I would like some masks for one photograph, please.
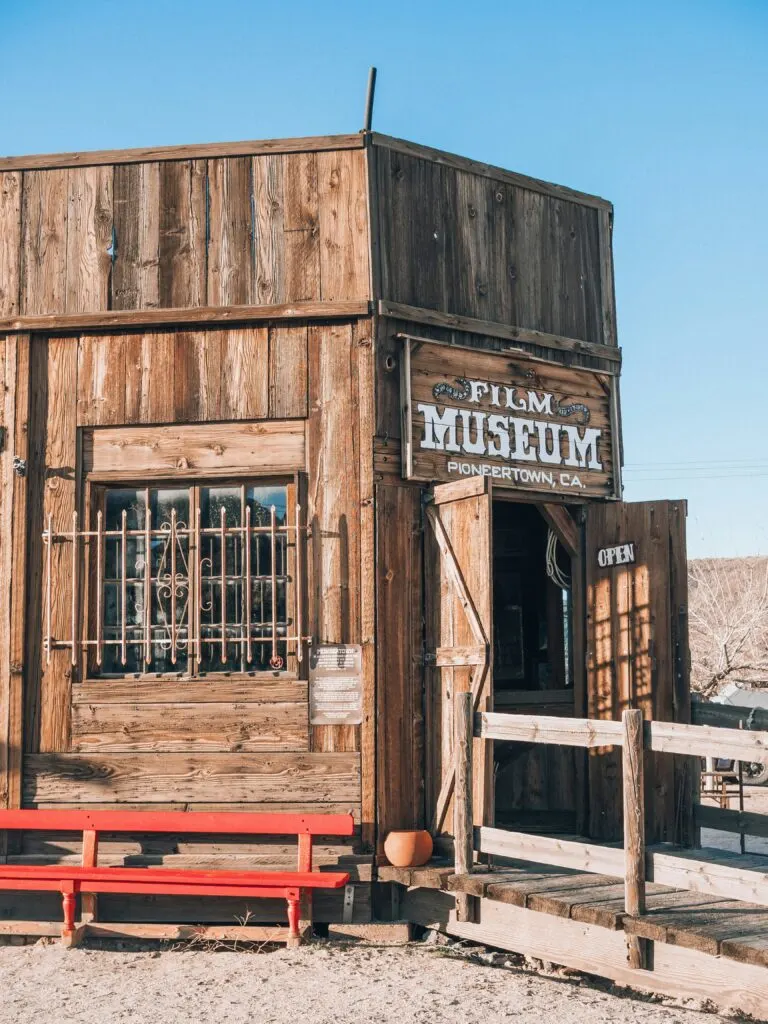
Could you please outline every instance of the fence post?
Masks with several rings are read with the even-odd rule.
[[[455,873],[462,874],[471,874],[473,862],[473,815],[472,796],[473,786],[472,759],[474,724],[473,696],[471,692],[461,692],[455,695],[454,706],[454,754],[455,764],[454,821]],[[474,917],[474,898],[466,893],[456,892],[456,913],[458,921],[472,921]]]
[[[644,723],[642,710],[629,709],[623,711],[623,798],[625,877],[625,910],[628,916],[638,917],[646,912],[646,870],[644,784]],[[636,969],[646,968],[648,964],[648,948],[647,941],[637,936],[627,935],[629,967]]]

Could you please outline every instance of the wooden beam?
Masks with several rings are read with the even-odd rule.
[[[367,301],[347,300],[330,302],[310,301],[285,304],[182,308],[176,308],[106,311],[89,313],[49,314],[8,318],[0,320],[0,332],[74,332],[141,327],[212,325],[258,322],[303,320],[351,319],[370,315],[371,304]]]
[[[645,860],[645,826],[643,740],[643,712],[637,709],[625,709],[622,716],[622,725],[624,734],[623,751],[624,872],[625,912],[634,918],[643,915],[646,909]],[[646,968],[649,962],[647,941],[635,935],[629,935],[627,939],[629,966],[634,969]]]
[[[584,355],[611,362],[612,368],[598,371],[608,374],[618,372],[622,358],[620,348],[547,333],[536,330],[439,311],[421,308],[381,299],[378,304],[379,315],[442,329],[484,335],[515,343],[533,345],[559,352]],[[414,338],[414,340],[440,340]]]
[[[548,525],[552,529],[570,557],[578,556],[581,547],[580,540],[580,531],[568,510],[562,505],[551,503],[543,503],[537,506]]]
[[[768,763],[768,732],[753,732],[735,729],[652,721],[645,723],[645,748],[658,752],[700,756],[710,756],[745,761]]]
[[[455,869],[457,874],[466,875],[471,873],[473,861],[473,804],[472,800],[473,786],[472,758],[473,738],[473,699],[470,691],[456,693],[454,700],[454,764],[455,768],[454,829]],[[457,920],[468,921],[474,918],[473,898],[465,893],[456,893]]]
[[[476,848],[482,853],[575,869],[622,878],[624,874],[624,853],[620,849],[544,836],[510,831],[481,826],[476,832]]]
[[[371,140],[373,145],[388,149],[481,176],[508,183],[532,191],[599,209],[612,210],[612,204],[603,198],[507,170],[475,160],[378,133],[372,133]]]
[[[707,859],[703,859],[701,850],[692,851],[690,855],[686,851],[676,850],[669,853],[652,850],[647,855],[647,877],[656,883],[682,889],[768,906],[768,872],[756,869],[765,867],[765,858],[749,858],[713,850],[706,850]]]
[[[478,734],[480,738],[590,748],[618,745],[623,741],[623,730],[621,722],[597,720],[490,712],[482,712],[477,715]]]
[[[0,171],[42,169],[135,163],[258,155],[283,153],[331,151],[363,148],[365,141],[363,135],[358,133],[353,135],[318,136],[265,140],[259,140],[126,149],[0,157]]]

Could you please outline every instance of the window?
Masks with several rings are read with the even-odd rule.
[[[294,669],[303,659],[304,638],[301,625],[302,533],[294,483],[251,482],[184,484],[175,482],[144,487],[122,486],[91,486],[89,530],[77,531],[77,517],[71,533],[54,533],[49,526],[44,537],[49,553],[56,542],[73,542],[73,572],[81,557],[88,568],[83,636],[78,640],[74,613],[70,640],[53,638],[48,620],[46,648],[71,647],[74,664],[80,647],[86,656],[88,676],[153,674],[194,676]],[[48,608],[52,582],[48,557]]]

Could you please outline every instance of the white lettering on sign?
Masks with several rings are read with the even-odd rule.
[[[634,543],[626,543],[600,549],[597,556],[598,564],[601,568],[635,563],[635,547]]]
[[[511,462],[537,463],[552,466],[564,466],[586,470],[602,471],[603,467],[599,451],[602,429],[516,415],[506,415],[419,402],[415,408],[424,421],[420,449],[495,458]],[[471,380],[466,382],[466,402],[474,404],[487,399],[488,405],[548,417],[568,415],[573,411],[554,404],[554,394],[530,390],[520,395],[518,388],[495,385],[484,381]],[[449,471],[459,472],[457,463],[449,463]]]

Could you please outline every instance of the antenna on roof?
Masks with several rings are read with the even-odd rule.
[[[374,99],[377,70],[375,66],[370,66],[369,70],[366,99],[363,132],[371,132]]]

